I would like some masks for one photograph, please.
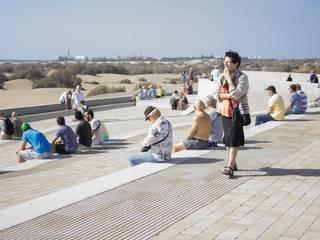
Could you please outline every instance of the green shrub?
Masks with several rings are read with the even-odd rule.
[[[146,87],[147,88],[151,85],[155,88],[157,88],[157,85],[151,82],[141,82],[143,83],[139,83],[134,86],[134,90],[138,90],[140,86],[142,87]]]
[[[145,78],[141,77],[137,79],[139,80],[137,81],[142,82],[147,82],[147,80]]]
[[[0,74],[0,85],[1,85],[8,80],[7,76],[3,73],[1,71]]]
[[[131,80],[127,79],[124,79],[119,82],[122,84],[132,84]]]
[[[83,83],[95,85],[99,85],[99,83],[100,82],[96,81],[92,80],[94,81],[86,81]]]
[[[176,84],[179,83],[179,79],[177,78],[173,78],[169,79],[168,83],[172,84]]]
[[[63,88],[73,88],[77,85],[81,85],[82,80],[80,79],[82,78],[77,77],[70,72],[65,70],[57,70],[49,76],[46,77],[42,79],[36,80],[33,81],[33,88],[56,88],[54,87]]]
[[[102,86],[99,86],[91,90],[87,95],[88,96],[92,96],[104,94],[120,92],[124,92],[126,91],[125,87],[109,87],[105,85],[100,85]]]

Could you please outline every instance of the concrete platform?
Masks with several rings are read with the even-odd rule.
[[[1,208],[0,213],[0,239],[281,239],[317,239],[320,222],[319,217],[319,165],[319,145],[320,115],[316,113],[290,117],[288,121],[270,123],[246,130],[247,141],[238,158],[240,171],[236,172],[235,178],[231,179],[221,174],[220,170],[225,164],[226,153],[223,147],[212,150],[183,152],[174,156],[175,160],[168,164],[146,164],[132,168],[127,168],[126,156],[137,150],[148,124],[142,121],[141,112],[149,102],[144,102],[133,111],[129,108],[123,111],[114,110],[96,113],[114,133],[117,141],[100,149],[93,149],[93,153],[85,153],[33,167],[27,170],[0,173]],[[174,123],[175,142],[184,138],[193,115],[184,116],[165,107],[165,102],[151,102],[160,105],[163,113]],[[8,156],[17,143],[2,143],[1,147]],[[1,158],[0,167],[10,167],[9,160]],[[36,123],[38,127],[52,125],[52,120]],[[50,136],[55,130],[53,126],[48,132]]]

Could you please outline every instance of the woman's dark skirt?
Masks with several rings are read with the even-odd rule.
[[[233,119],[223,116],[222,117],[222,123],[224,132],[223,143],[224,143],[226,147],[235,147],[244,146],[244,140],[245,142],[244,135],[243,126],[237,126],[233,125],[232,120]]]

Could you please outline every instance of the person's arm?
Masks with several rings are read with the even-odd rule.
[[[269,114],[273,113],[272,112],[272,108],[270,107],[268,107],[267,112]]]
[[[199,127],[199,120],[198,116],[196,116],[193,121],[192,124],[192,125],[187,135],[187,139],[192,139],[197,131]]]
[[[25,141],[23,141],[20,148],[18,149],[17,149],[16,153],[17,155],[19,151],[22,151],[26,149],[27,142]]]
[[[55,143],[59,138],[60,137],[55,136],[52,141],[53,146]]]
[[[155,128],[150,128],[146,137],[143,141],[142,146],[147,147],[147,146],[151,146],[154,142],[155,143],[160,140],[162,134],[160,134],[161,132],[159,128],[161,127],[159,126]]]
[[[293,105],[293,100],[291,96],[290,101],[290,102],[286,109],[286,112],[289,112],[291,109]]]
[[[238,101],[238,99],[247,94],[249,86],[248,79],[246,75],[242,74],[239,78],[238,81],[238,83],[235,89],[231,90],[230,91],[230,98],[233,100]]]

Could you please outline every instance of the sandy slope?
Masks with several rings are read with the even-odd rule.
[[[0,90],[0,109],[51,103],[57,103],[61,93],[67,90],[62,88],[54,88],[32,89],[32,82],[25,79],[7,81],[4,86],[7,90]],[[83,86],[87,92],[96,87],[98,85],[91,84],[92,81],[96,81],[100,84],[105,84],[109,86],[125,86],[127,91],[126,93],[109,94],[101,97],[110,96],[115,96],[126,94],[132,94],[134,86],[138,81],[139,78],[144,78],[149,82],[157,84],[161,83],[166,90],[171,91],[176,90],[180,91],[182,87],[181,83],[177,85],[171,84],[163,83],[168,81],[173,78],[179,78],[179,75],[175,74],[154,74],[132,75],[132,76],[116,74],[101,74],[97,76],[85,75],[79,75],[83,80]],[[266,80],[271,81],[277,87],[277,83],[284,83],[289,73],[261,72],[247,72],[249,78],[255,80],[257,84],[255,86],[251,86],[251,93],[254,99],[261,98],[265,101],[267,101],[263,90],[265,86],[263,84]],[[294,82],[305,82],[309,78],[309,74],[297,74],[293,73],[292,75]],[[288,96],[289,96],[287,92],[287,85],[280,92],[287,101]],[[131,80],[133,84],[119,84],[122,79],[127,79]],[[311,93],[310,100],[314,97]]]

